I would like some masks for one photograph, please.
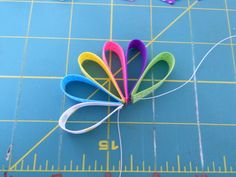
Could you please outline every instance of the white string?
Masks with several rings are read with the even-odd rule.
[[[119,141],[120,151],[120,162],[119,173],[119,177],[123,176],[122,175],[122,171],[123,161],[123,154],[122,145],[122,141],[120,127],[120,110],[118,110],[117,117],[117,128]]]
[[[157,98],[174,92],[180,89],[190,82],[193,78],[200,67],[209,54],[218,46],[225,41],[229,39],[236,38],[236,35],[231,35],[233,36],[230,36],[221,40],[218,42],[211,48],[208,51],[201,60],[194,71],[193,72],[189,79],[185,82],[179,86],[173,89],[158,95],[150,97],[143,98],[140,100],[145,100]],[[120,127],[120,110],[119,108],[117,115],[117,128],[119,141],[120,151],[120,160],[119,177],[123,176],[122,175],[122,172],[123,158],[122,141]]]
[[[231,35],[233,36],[230,36],[221,40],[214,45],[213,47],[208,50],[208,51],[201,60],[199,64],[198,64],[196,68],[189,79],[185,82],[179,86],[173,89],[168,91],[155,96],[143,98],[139,99],[141,100],[145,100],[152,99],[164,96],[165,95],[172,93],[180,89],[190,82],[192,80],[199,68],[202,64],[208,55],[218,46],[225,41],[229,39],[236,38],[236,35]]]

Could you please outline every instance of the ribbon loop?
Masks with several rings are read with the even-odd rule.
[[[93,100],[84,98],[81,98],[77,96],[72,95],[72,94],[67,91],[67,87],[70,83],[75,82],[80,83],[84,83],[93,87],[96,89],[99,89],[107,94],[113,98],[117,101],[119,102],[120,100],[115,97],[102,87],[97,84],[88,78],[85,77],[81,75],[70,74],[70,75],[65,76],[61,81],[61,89],[62,91],[65,95],[73,100],[80,102],[98,102],[97,100]]]
[[[128,58],[132,49],[134,49],[138,51],[137,54],[133,56],[134,57],[130,59],[135,59],[136,55],[140,55],[138,54],[140,54],[142,58],[141,57],[142,61],[141,68],[139,71],[137,79],[138,79],[136,83],[134,83],[134,84],[128,92],[129,92],[129,99],[130,99],[132,91],[140,78],[143,72],[144,71],[147,64],[147,52],[146,48],[144,44],[141,40],[135,39],[129,42],[128,47],[126,53],[126,57],[128,61]],[[128,69],[128,66],[127,67]]]
[[[150,62],[146,68],[138,81],[135,86],[131,94],[131,99],[133,103],[134,103],[140,100],[144,97],[148,95],[154,91],[156,89],[161,86],[164,81],[165,81],[172,71],[174,67],[175,63],[175,59],[173,55],[172,54],[167,52],[163,52],[158,55]],[[160,61],[163,61],[167,63],[169,68],[167,73],[163,79],[162,79],[157,83],[148,88],[138,92],[139,87],[145,76],[152,68],[152,67]]]
[[[122,48],[119,44],[115,43],[116,42],[109,41],[104,44],[102,55],[103,60],[106,64],[108,68],[110,68],[111,73],[112,71],[112,70],[109,65],[106,57],[106,53],[107,51],[114,52],[118,57],[120,61],[121,65],[122,74],[123,80],[124,94],[122,95],[125,99],[127,102],[128,98],[128,92],[127,75],[127,64],[123,49]],[[113,73],[113,77],[115,78],[115,76]]]
[[[98,127],[99,126],[112,115],[123,107],[123,104],[119,103],[111,102],[83,102],[85,103],[80,103],[73,106],[68,109],[63,113],[59,119],[59,126],[65,131],[69,133],[76,134],[81,134],[86,133]],[[83,107],[87,107],[88,106],[107,106],[118,107],[115,109],[109,114],[101,120],[95,124],[86,128],[78,130],[68,130],[70,129],[66,128],[66,124],[71,115],[81,108]]]
[[[90,79],[105,90],[111,95],[115,98],[124,103],[125,101],[125,99],[124,99],[117,83],[110,70],[100,57],[99,58],[96,54],[88,52],[83,52],[78,58],[78,63],[80,68],[82,72],[86,77]],[[93,77],[87,72],[87,70],[84,65],[83,65],[85,61],[90,61],[94,63],[96,66],[96,64],[101,67],[106,74],[107,74],[108,78],[114,86],[120,97],[119,97],[113,93],[109,90],[107,89],[101,84]]]

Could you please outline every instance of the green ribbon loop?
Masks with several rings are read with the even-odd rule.
[[[160,87],[162,84],[167,78],[171,73],[175,65],[175,59],[173,55],[171,53],[167,52],[162,52],[164,53],[161,53],[156,56],[152,60],[145,69],[142,75],[136,84],[131,94],[131,99],[132,103],[134,103],[140,100],[151,93],[156,89]],[[164,78],[157,83],[146,89],[142,90],[138,92],[139,87],[145,76],[148,72],[148,71],[152,69],[152,67],[160,61],[163,61],[167,63],[169,68],[167,73]]]

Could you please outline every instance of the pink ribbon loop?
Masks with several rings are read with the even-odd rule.
[[[121,65],[122,74],[123,80],[124,93],[120,92],[123,94],[123,98],[125,98],[126,102],[128,101],[129,97],[128,91],[127,74],[127,63],[126,58],[124,54],[122,47],[118,44],[114,42],[110,41],[104,44],[102,55],[103,60],[107,66],[110,70],[113,75],[114,79],[115,77],[115,76],[112,72],[110,67],[109,66],[106,56],[106,52],[109,51],[114,52],[118,57],[120,61]],[[122,90],[119,88],[118,88],[118,89]]]

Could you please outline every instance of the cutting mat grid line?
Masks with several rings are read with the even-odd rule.
[[[171,6],[159,3],[160,2],[156,2],[156,4],[153,4],[152,7],[155,8],[159,8],[178,9],[186,9],[186,2],[182,2],[182,6],[180,5]],[[136,7],[143,7],[148,8],[150,7],[147,0],[146,3],[142,3],[142,2],[139,3],[137,2],[133,4],[127,3],[126,4],[122,3],[113,3],[113,6],[117,6]],[[73,4],[83,5],[88,6],[88,5],[97,6],[110,6],[110,4],[108,0],[107,3],[93,2],[84,2],[74,1]],[[194,9],[203,10],[218,10],[225,11],[225,8],[221,5],[214,7],[213,6],[209,7],[205,6],[199,7],[193,7],[193,11]],[[36,3],[47,4],[59,4],[63,5],[65,4],[69,5],[73,2],[69,1],[65,1],[61,2],[55,1],[47,1],[43,0],[39,1],[35,0],[34,2]],[[27,3],[31,1],[29,0],[0,0],[0,2],[19,3]],[[234,1],[233,3],[233,0],[229,1],[230,8],[227,9],[230,11],[236,11]]]
[[[129,2],[117,0],[59,1],[33,1],[0,0],[0,20],[4,23],[0,30],[0,85],[1,101],[0,127],[2,131],[0,137],[0,174],[8,169],[9,163],[6,159],[6,153],[11,142],[12,127],[16,124],[13,146],[13,154],[10,166],[26,155],[9,171],[9,175],[18,176],[46,176],[60,173],[64,176],[77,176],[77,171],[82,176],[102,176],[109,171],[113,176],[117,176],[119,171],[119,155],[118,138],[116,130],[116,116],[112,116],[110,120],[94,131],[88,134],[80,136],[73,136],[66,134],[56,127],[57,120],[64,109],[76,103],[64,97],[59,88],[60,80],[65,73],[80,73],[77,63],[77,56],[84,51],[90,51],[100,55],[104,41],[112,38],[126,48],[129,39],[138,38],[142,39],[147,43],[159,33],[191,4],[194,0],[180,1],[174,6],[169,6],[157,0],[144,0]],[[234,136],[236,130],[235,113],[236,98],[235,40],[229,40],[214,51],[205,62],[197,75],[197,98],[194,95],[194,82],[174,94],[166,96],[156,100],[145,101],[132,105],[121,111],[121,128],[123,137],[124,153],[124,163],[123,176],[151,176],[158,173],[165,176],[179,176],[189,175],[194,177],[198,174],[204,173],[212,177],[221,175],[226,176],[236,173],[236,156]],[[170,51],[176,56],[176,67],[169,79],[155,94],[161,93],[177,86],[188,78],[192,72],[193,63],[192,58],[198,63],[207,50],[218,40],[236,32],[236,4],[234,0],[204,0],[199,2],[153,43],[148,47],[149,59],[162,51]],[[72,120],[73,125],[84,127],[98,121],[87,113],[82,111],[81,116],[87,118],[80,121]],[[204,165],[202,170],[199,145],[198,126],[200,126],[204,159]],[[200,124],[196,122],[195,98],[198,99]],[[27,42],[24,67],[21,73],[22,57],[26,40]],[[33,3],[29,32],[27,35],[28,17]],[[15,116],[17,97],[20,97],[17,116]],[[153,82],[153,78],[148,78],[146,82]],[[19,83],[22,88],[19,96]]]

